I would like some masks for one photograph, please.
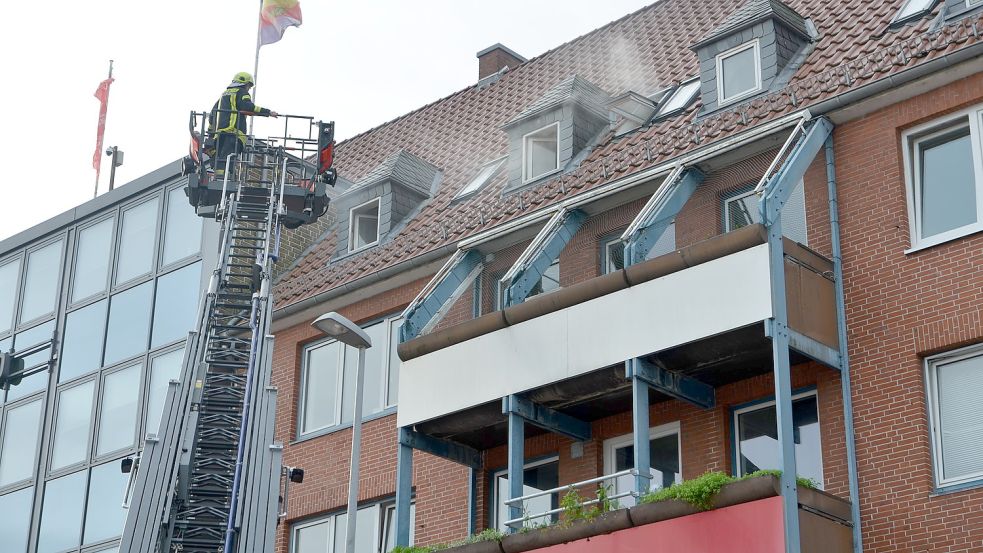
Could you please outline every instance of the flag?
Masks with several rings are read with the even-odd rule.
[[[94,95],[100,102],[100,107],[97,131],[96,147],[93,156],[93,167],[97,173],[97,183],[100,173],[100,164],[102,157],[102,150],[108,104],[109,90],[110,86],[115,80],[110,77],[100,83]]]
[[[288,27],[301,25],[302,21],[301,9],[298,0],[262,0],[260,28],[260,45],[270,44],[279,41]]]

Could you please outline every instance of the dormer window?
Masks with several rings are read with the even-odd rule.
[[[498,171],[504,162],[506,158],[502,157],[487,164],[481,168],[471,181],[456,194],[455,199],[464,197],[472,194],[476,192],[489,182]]]
[[[376,244],[379,240],[379,217],[380,199],[377,198],[351,209],[350,214],[350,228],[349,235],[351,239],[349,247],[349,251],[353,252]]]
[[[523,183],[529,182],[559,170],[559,150],[558,137],[559,123],[555,123],[523,136]]]
[[[745,97],[755,93],[761,89],[761,80],[759,42],[755,40],[717,55],[716,60],[716,66],[719,104],[722,105]]]

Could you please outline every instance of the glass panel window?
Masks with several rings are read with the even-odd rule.
[[[0,444],[0,487],[25,480],[30,479],[33,475],[38,447],[38,440],[42,411],[42,400],[37,400],[26,404],[20,405],[7,411],[3,426],[4,430],[2,440]]]
[[[506,159],[502,158],[485,165],[469,183],[458,192],[455,198],[463,197],[471,194],[477,191],[490,181],[492,177],[496,174]]]
[[[650,429],[649,452],[652,478],[649,483],[649,490],[660,489],[682,481],[679,442],[679,423],[673,423]],[[610,474],[634,468],[634,453],[633,436],[631,434],[608,440],[604,443],[605,473]],[[635,490],[635,478],[629,475],[619,477],[615,483],[615,494]],[[618,500],[621,506],[631,506],[635,504],[634,497],[627,496]]]
[[[753,224],[760,223],[759,198],[753,191],[753,185],[741,189],[724,199],[724,232],[729,232]],[[808,245],[808,236],[806,220],[804,185],[801,179],[790,194],[781,214],[782,227],[783,235],[803,245]]]
[[[339,393],[342,388],[342,362],[340,358],[341,345],[337,341],[308,348],[305,353],[301,414],[301,433],[306,433],[336,425],[340,422],[340,400]]]
[[[780,468],[780,452],[778,444],[776,411],[773,400],[760,406],[752,406],[735,411],[738,440],[737,446],[738,470],[739,475],[745,475],[761,470],[772,470]],[[798,476],[812,479],[822,487],[823,481],[823,470],[817,400],[815,393],[799,394],[793,399],[792,412],[796,463]]]
[[[385,514],[383,542],[383,553],[391,551],[395,547],[396,535],[395,505],[391,505],[386,507]],[[415,527],[416,513],[415,504],[411,503],[410,508],[409,543],[411,547],[415,542]]]
[[[976,188],[972,150],[972,144],[969,127],[964,127],[951,132],[923,140],[918,142],[920,196],[921,212],[921,238],[929,237],[977,222]]]
[[[388,374],[387,397],[386,406],[396,406],[398,398],[398,388],[400,360],[397,353],[399,341],[399,329],[402,322],[402,318],[398,317],[390,321],[389,348],[389,361]]]
[[[375,551],[379,543],[380,530],[379,526],[380,522],[379,505],[371,505],[357,509],[356,515],[356,525],[354,551],[358,553],[364,552],[369,553]],[[343,512],[334,516],[334,528],[333,553],[341,553],[345,551],[347,527],[347,513]]]
[[[294,525],[291,532],[290,553],[343,553],[345,549],[347,516],[345,512],[339,513],[315,520],[305,522]],[[377,503],[360,507],[357,511],[355,549],[356,553],[385,553],[393,548],[395,533],[392,522],[394,520],[392,503],[384,504]],[[415,507],[411,504],[411,521],[415,519]],[[413,543],[413,526],[411,522],[410,545]]]
[[[0,333],[7,332],[12,327],[12,323],[17,289],[17,283],[20,267],[20,260],[15,260],[0,266]]]
[[[179,378],[185,349],[179,349],[154,358],[152,362],[147,404],[147,415],[144,433],[157,433],[160,423],[168,386],[170,380]]]
[[[558,151],[558,134],[559,124],[553,124],[525,136],[523,142],[523,182],[530,181],[557,170],[559,166]]]
[[[0,513],[4,514],[0,518],[0,542],[5,552],[14,553],[27,553],[34,487],[30,487],[15,492],[0,496]]]
[[[60,361],[59,382],[64,382],[98,369],[101,364],[108,300],[102,300],[68,314],[63,337],[63,347]]]
[[[15,350],[23,350],[50,340],[53,338],[56,320],[52,320],[33,327],[20,333],[15,336],[14,344]],[[22,398],[46,388],[49,376],[49,371],[42,371],[28,377],[23,378],[20,384],[11,387],[7,393],[7,402]],[[48,347],[24,358],[24,368],[30,368],[49,361],[52,349]]]
[[[350,230],[349,234],[350,238],[349,251],[353,251],[370,246],[378,242],[379,238],[379,222],[380,200],[374,199],[367,203],[352,209],[350,213]]]
[[[133,446],[134,432],[138,415],[138,400],[140,396],[140,389],[142,366],[136,365],[104,376],[96,455],[101,455]]]
[[[93,393],[95,385],[94,381],[90,381],[74,387],[61,390],[58,395],[57,412],[51,462],[51,471],[83,461],[87,458],[91,420]]]
[[[292,543],[292,553],[327,553],[329,550],[329,544],[333,544],[332,532],[333,528],[333,520],[330,518],[317,523],[294,527]]]
[[[554,459],[527,464],[524,470],[523,495],[528,495],[536,492],[558,487],[558,460]],[[547,496],[542,496],[523,502],[522,508],[523,516],[527,518],[523,522],[524,526],[555,522],[557,515],[552,515],[536,517],[534,515],[557,508],[559,504],[559,495],[555,493]],[[507,471],[500,471],[495,474],[495,502],[495,510],[493,514],[496,528],[503,532],[507,530],[506,522],[510,519],[508,507],[505,502],[509,496],[509,483]]]
[[[722,104],[751,94],[761,88],[761,80],[759,62],[759,49],[758,42],[754,41],[723,53],[717,56],[718,103]]]
[[[130,208],[123,212],[120,236],[119,252],[117,257],[116,282],[121,283],[151,272],[154,256],[154,245],[157,223],[158,202],[156,198]]]
[[[202,225],[202,218],[197,216],[195,209],[188,204],[183,188],[176,188],[167,193],[167,201],[162,259],[162,265],[166,265],[198,253],[200,249]]]
[[[83,470],[54,480],[48,481],[45,486],[38,543],[36,553],[58,553],[67,549],[76,547],[80,544],[87,472]]]
[[[110,365],[145,351],[147,347],[150,323],[150,317],[153,289],[151,281],[117,294],[111,297],[105,351],[105,358],[104,365]]]
[[[83,545],[107,540],[121,535],[125,521],[126,511],[121,507],[124,497],[127,475],[120,472],[120,460],[115,460],[92,468],[86,506],[85,524],[83,538]]]
[[[683,83],[673,91],[672,95],[662,103],[658,110],[657,117],[672,114],[685,108],[690,104],[700,88],[700,79],[696,78]]]
[[[559,260],[555,260],[544,272],[540,280],[529,292],[527,299],[543,293],[551,292],[560,288],[559,277],[560,268],[559,265]],[[496,310],[504,308],[504,298],[508,287],[506,282],[498,281],[498,288],[495,299],[495,306]]]
[[[151,347],[155,348],[187,337],[188,332],[194,328],[201,287],[201,263],[198,262],[160,277],[157,282],[156,300],[154,306],[153,331]]]
[[[979,399],[983,393],[983,346],[972,347],[927,359],[929,395],[936,468],[936,481],[939,486],[944,486],[983,479],[983,404]]]
[[[23,288],[21,311],[19,321],[26,322],[49,314],[54,311],[58,294],[59,271],[62,254],[62,242],[59,240],[29,254]]]
[[[603,265],[605,274],[620,270],[625,267],[625,243],[620,240],[620,238],[616,238],[605,243],[604,248],[604,261]]]
[[[71,298],[73,302],[104,292],[106,287],[110,263],[114,224],[113,219],[108,219],[79,231],[78,246],[75,262]]]

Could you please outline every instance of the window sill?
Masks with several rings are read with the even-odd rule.
[[[299,436],[287,445],[293,445],[297,444],[338,432],[351,429],[353,424],[349,422],[344,424],[313,431]],[[394,406],[386,408],[382,411],[366,416],[362,418],[362,423],[364,423],[383,418],[395,414],[398,409]]]
[[[940,487],[935,487],[929,494],[929,498],[941,497],[957,493],[976,489],[983,488],[983,478],[978,478],[976,479],[959,483],[950,484]]]
[[[955,241],[979,232],[983,231],[983,223],[976,223],[943,234],[920,241],[918,244],[904,251],[905,255],[916,253],[948,242]]]

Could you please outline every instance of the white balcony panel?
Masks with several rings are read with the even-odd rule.
[[[761,321],[771,316],[767,243],[515,325],[403,362],[400,369],[398,425],[408,426],[615,364],[627,360]]]

